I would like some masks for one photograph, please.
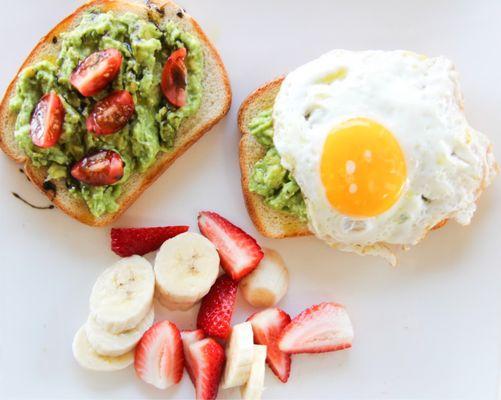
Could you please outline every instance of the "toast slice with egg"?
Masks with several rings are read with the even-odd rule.
[[[281,238],[311,235],[307,225],[292,214],[276,210],[268,206],[260,195],[250,192],[249,187],[249,180],[256,162],[264,156],[266,152],[265,148],[259,144],[250,132],[248,127],[251,120],[262,111],[272,107],[284,78],[280,77],[260,87],[247,98],[240,107],[238,118],[238,125],[242,135],[239,147],[239,156],[241,172],[241,181],[244,198],[250,216],[255,226],[264,236],[272,238]]]
[[[70,216],[83,223],[93,226],[102,226],[112,223],[180,156],[227,114],[231,103],[231,89],[227,73],[218,52],[196,21],[179,6],[169,0],[151,0],[144,2],[129,0],[94,0],[86,3],[61,22],[39,41],[19,70],[20,73],[24,68],[41,60],[57,57],[61,44],[55,39],[63,32],[73,29],[79,22],[82,15],[92,9],[98,9],[104,12],[111,11],[118,14],[132,12],[145,19],[152,19],[152,12],[155,18],[175,22],[185,31],[197,37],[201,44],[204,55],[204,71],[202,84],[204,89],[200,108],[182,124],[176,134],[176,138],[172,150],[159,153],[153,165],[143,173],[135,173],[123,186],[123,190],[118,200],[119,210],[96,218],[90,211],[82,198],[74,196],[70,193],[64,182],[59,180],[49,185],[45,183],[48,173],[47,168],[36,168],[25,155],[17,143],[14,134],[16,115],[9,110],[9,101],[14,95],[19,72],[10,84],[0,105],[0,147],[12,160],[23,164],[27,176],[57,207]]]
[[[305,236],[313,234],[309,231],[307,224],[292,214],[276,210],[264,203],[263,197],[250,191],[249,184],[253,169],[257,161],[261,159],[266,153],[265,148],[254,138],[249,129],[250,122],[263,110],[272,108],[276,97],[280,89],[284,77],[280,77],[261,86],[246,98],[239,109],[238,120],[239,129],[242,135],[239,145],[239,158],[241,173],[241,185],[247,209],[253,223],[261,234],[270,238],[283,238]],[[444,226],[448,220],[444,219],[429,230],[435,230]]]

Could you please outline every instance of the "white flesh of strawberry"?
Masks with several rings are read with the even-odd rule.
[[[209,231],[216,237],[219,238],[215,246],[222,251],[223,251],[226,257],[231,257],[229,261],[232,267],[237,273],[246,267],[248,256],[245,250],[245,246],[242,247],[237,245],[232,237],[228,235],[224,228],[215,222],[203,215],[203,224],[207,226]]]
[[[286,352],[295,350],[297,343],[302,343],[301,347],[303,351],[314,351],[325,346],[332,347],[342,347],[351,345],[354,335],[353,328],[349,317],[346,311],[343,307],[339,307],[336,312],[303,321],[293,329],[288,331],[280,342],[280,349]]]
[[[193,362],[190,349],[190,345],[200,341],[204,339],[205,335],[202,330],[198,329],[193,331],[182,331],[181,334],[182,341],[185,360],[185,366],[193,382],[196,379],[193,375]]]
[[[198,329],[200,330],[186,331],[182,331],[181,334],[185,356],[189,353],[188,350],[190,345],[205,338],[205,335],[202,330]]]
[[[146,382],[151,384],[160,389],[165,389],[175,384],[172,374],[172,371],[168,371],[176,364],[175,353],[173,350],[175,346],[174,336],[170,332],[164,330],[156,337],[154,341],[150,342],[150,346],[146,351],[145,361],[141,376],[140,377]]]

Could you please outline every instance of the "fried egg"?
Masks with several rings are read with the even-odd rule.
[[[340,249],[365,254],[380,254],[395,264],[394,248],[417,244],[434,226],[451,218],[464,225],[469,224],[475,210],[477,197],[497,173],[497,167],[488,138],[470,126],[465,117],[457,73],[451,61],[443,57],[432,58],[405,51],[372,51],[356,52],[335,50],[291,72],[284,80],[274,105],[274,142],[284,167],[290,170],[300,187],[305,199],[310,230],[319,238]]]

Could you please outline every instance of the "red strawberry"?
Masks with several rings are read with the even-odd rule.
[[[252,272],[258,265],[263,257],[263,253],[260,247],[254,239],[242,230],[231,223],[217,213],[204,211],[200,213],[198,219],[198,223],[201,233],[214,243],[219,253],[221,260],[221,265],[232,278],[237,281]]]
[[[291,321],[290,315],[278,308],[271,308],[253,314],[248,320],[251,324],[253,329],[255,343],[267,346],[267,356],[266,360],[270,368],[280,381],[287,382],[290,374],[291,362],[291,356],[281,351],[278,346],[278,341],[283,330]]]
[[[331,302],[326,302],[311,307],[301,313],[296,317],[285,327],[279,340],[279,349],[284,352],[291,354],[300,353],[319,353],[346,349],[351,347],[353,338],[353,328],[349,317],[343,305]]]
[[[231,331],[231,320],[235,304],[238,284],[227,275],[224,275],[218,278],[208,293],[203,299],[198,314],[197,323],[197,327],[203,330],[207,336],[225,339],[228,337]]]
[[[143,336],[136,347],[134,365],[137,375],[144,381],[160,389],[165,389],[177,383],[181,380],[183,374],[184,362],[183,350],[180,333],[177,327],[172,323],[168,321],[162,321],[153,325]]]
[[[199,329],[198,330],[184,331],[181,332],[181,336],[183,345],[185,364],[186,369],[193,383],[195,383],[195,380],[192,369],[192,362],[190,358],[189,346],[194,343],[204,339],[205,337],[203,330]]]
[[[163,243],[167,240],[182,233],[186,232],[189,228],[188,226],[169,226],[167,227],[130,228],[112,228],[111,233],[111,243],[112,251],[122,257],[128,257],[134,255],[144,255],[160,248]]]
[[[212,338],[207,338],[189,345],[189,351],[194,377],[194,382],[197,400],[212,400],[216,399],[223,369],[225,361],[225,353],[223,347]]]

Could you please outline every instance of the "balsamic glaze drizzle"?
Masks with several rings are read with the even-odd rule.
[[[55,208],[54,205],[44,206],[37,206],[32,204],[23,198],[17,193],[13,192],[11,192],[13,196],[32,208],[42,210],[53,209]]]
[[[51,192],[50,199],[52,201],[56,195],[57,189],[56,185],[51,181],[45,181],[43,184],[43,188],[45,192]]]

